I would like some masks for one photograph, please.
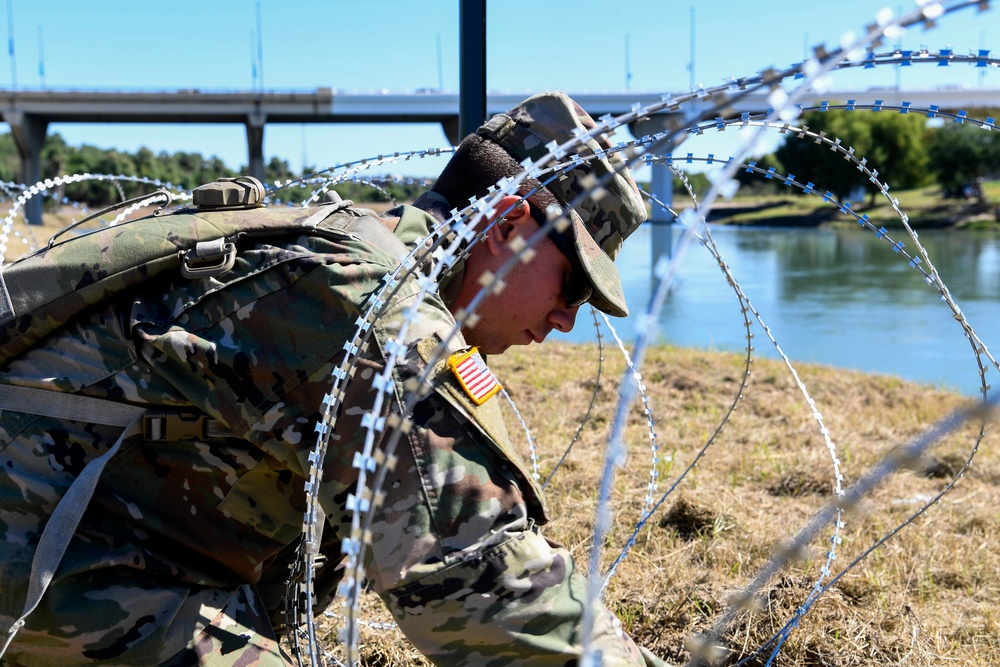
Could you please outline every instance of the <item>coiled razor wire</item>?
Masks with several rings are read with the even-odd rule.
[[[400,286],[400,280],[413,276],[416,266],[415,255],[419,250],[422,259],[435,258],[415,279],[419,292],[406,313],[397,338],[386,345],[384,371],[372,382],[376,392],[374,406],[361,423],[366,432],[363,451],[356,454],[353,466],[360,471],[356,494],[349,495],[347,503],[352,513],[352,532],[342,543],[347,562],[339,591],[345,598],[347,625],[342,634],[350,665],[357,660],[355,616],[363,578],[363,555],[371,536],[370,527],[373,513],[381,504],[380,490],[385,476],[395,463],[394,451],[399,438],[410,426],[407,416],[429,388],[428,376],[441,355],[441,349],[436,350],[421,374],[408,388],[409,394],[400,412],[390,414],[388,420],[380,417],[387,387],[392,387],[392,372],[398,357],[405,352],[405,340],[411,323],[419,316],[418,309],[447,268],[485,235],[488,227],[478,234],[474,229],[484,218],[492,218],[495,225],[507,211],[499,211],[484,200],[478,200],[461,212],[453,211],[452,218],[434,231],[426,246],[420,246],[406,257],[398,269],[384,279],[384,287],[373,296],[363,321],[359,318],[359,334],[345,345],[345,359],[334,373],[334,389],[324,401],[324,420],[316,427],[319,434],[316,447],[310,455],[310,479],[307,489],[307,505],[315,515],[317,508],[318,475],[327,440],[337,419],[332,410],[343,395],[338,385],[348,377],[360,351],[368,340],[371,323]],[[493,276],[488,276],[483,288],[471,301],[468,308],[455,314],[456,323],[443,339],[445,343],[456,336],[463,326],[475,321],[474,311],[486,294],[502,289],[502,279],[515,266],[532,258],[531,246],[560,223],[564,230],[570,222],[563,216],[553,215]],[[318,539],[307,518],[302,542],[304,553],[300,590],[305,602],[305,623],[309,628],[311,661],[317,665],[311,609],[312,560],[316,554]],[[517,194],[517,179],[504,179],[493,191],[496,199]],[[389,430],[380,450],[375,452],[375,437],[388,426]],[[368,472],[375,476],[372,488],[366,488]]]
[[[889,243],[895,251],[909,261],[909,265],[922,273],[927,284],[937,290],[963,328],[963,332],[972,344],[979,370],[982,394],[985,398],[990,387],[985,381],[986,367],[981,358],[984,354],[996,365],[995,361],[951,298],[944,284],[908,222],[907,216],[899,210],[897,199],[890,199],[892,206],[923,255],[930,272],[920,266],[920,257],[912,257],[905,251],[903,242],[891,239],[884,227],[876,229],[867,218],[852,211],[849,204],[837,202],[828,191],[822,198],[845,214],[853,215],[861,225],[876,233],[876,237]],[[944,495],[950,491],[969,467],[978,451],[985,432],[981,425],[971,452],[961,468],[943,489],[898,526],[885,534],[853,561],[839,572],[825,585],[821,585],[822,579],[831,573],[829,567],[835,555],[835,546],[841,542],[836,533],[831,540],[833,546],[827,554],[827,563],[821,570],[821,578],[814,585],[808,597],[788,623],[763,646],[776,643],[768,663],[774,658],[782,642],[820,595],[869,554],[924,513]],[[796,133],[797,137],[816,137],[816,143],[827,143],[831,149],[844,153],[845,159],[864,171],[876,188],[888,199],[888,185],[879,182],[877,173],[868,169],[864,158],[859,160],[852,149],[844,149],[838,141],[784,124],[780,131]],[[752,162],[744,166],[746,171],[762,175],[767,179],[777,178],[792,187],[796,187],[808,194],[818,194],[811,183],[804,185],[795,181],[793,176],[781,176],[773,168],[763,171]],[[982,121],[967,118],[965,111],[947,115],[960,122],[966,121],[991,129],[993,118]],[[841,107],[847,110],[868,108],[881,110],[879,101],[872,105],[857,105],[850,101]],[[911,109],[905,104],[897,109],[902,113],[913,111],[933,116],[937,107],[928,110]],[[838,517],[834,524],[838,530],[843,527],[842,517]],[[827,102],[819,106],[823,111],[831,108]],[[774,339],[765,325],[769,338]],[[838,485],[842,477],[838,474]],[[690,153],[687,160],[693,159]]]
[[[506,196],[516,193],[516,189],[510,186],[519,182],[519,178],[516,178],[503,184],[491,196],[476,203],[477,213],[465,224],[472,226],[478,224],[479,220],[488,215],[487,210],[491,214],[496,212],[492,205],[499,200],[500,197]],[[547,161],[554,160],[558,160],[566,156],[570,149],[568,145],[565,146],[552,146],[549,155],[536,163],[529,161],[525,161],[524,167],[525,169],[524,174],[534,177],[541,175],[541,168]],[[639,107],[635,109],[633,114],[625,114],[617,119],[602,118],[598,126],[591,134],[591,136],[625,123],[630,122],[645,114],[650,113],[652,108],[658,105],[651,105],[651,107],[646,109]],[[374,431],[369,424],[368,437],[366,439],[365,451],[362,456],[367,458],[362,458],[360,467],[363,469],[370,467],[376,470],[380,465],[378,461],[372,459],[370,441],[374,439]],[[941,15],[945,11],[938,4],[926,12],[921,11],[909,14],[909,19],[899,21],[894,25],[902,25],[906,23],[906,20],[913,22],[921,21],[932,16],[935,18]],[[349,557],[353,557],[359,552],[364,549],[364,533],[356,534],[356,530],[352,530],[352,534],[351,541],[346,545]],[[346,592],[350,593],[352,586],[356,591],[359,572],[360,560],[355,557],[351,559],[357,564],[353,568],[349,568],[349,577],[345,577]],[[456,313],[457,325],[456,323],[455,332],[467,319],[471,319],[474,314],[474,310],[481,298],[476,297],[467,312]],[[359,503],[355,502],[356,511],[355,516],[360,512],[368,512],[369,518],[371,514],[371,492],[362,491],[362,495],[367,494],[367,498],[362,499],[368,502]],[[486,285],[480,293],[480,297],[489,290],[497,288],[505,272],[501,271]],[[669,271],[665,276],[660,270],[661,285],[658,291],[659,302],[662,302],[662,297],[665,292],[662,288],[662,284],[668,284]],[[398,430],[390,436],[390,441],[384,451],[391,452],[399,435]],[[471,241],[474,234],[467,228],[460,232],[459,238]],[[353,643],[353,633],[351,629],[351,616],[349,613],[347,636],[349,643]],[[825,71],[822,66],[815,66],[809,75],[813,77],[820,75]],[[391,367],[395,360],[394,358],[398,348],[391,351],[388,356],[387,363],[387,367]],[[631,397],[625,394],[630,394],[634,395],[635,391],[629,391],[625,390],[623,394],[621,403],[627,403]],[[761,78],[763,82],[772,82],[778,80],[785,77],[771,77],[765,76]],[[614,446],[616,441],[613,436],[612,443],[612,447],[609,459],[614,461],[615,457],[615,453]],[[385,468],[383,467],[376,479],[376,489],[380,479],[384,478]],[[674,100],[668,100],[664,97],[662,109],[669,107]],[[709,194],[708,200],[712,200],[717,194],[717,188],[713,188]],[[668,132],[668,136],[662,138],[657,141],[669,142],[672,138]],[[649,326],[650,322],[653,318],[647,318],[647,323],[646,332],[656,327]],[[356,656],[353,652],[349,650],[349,662],[353,660]],[[429,284],[425,283],[420,286],[422,292],[426,291]],[[411,407],[416,398],[412,397],[406,403]],[[640,335],[640,340],[636,347],[641,350],[643,339]],[[549,220],[543,228],[543,232],[553,221]],[[965,6],[965,4],[952,6],[949,11],[961,6]],[[404,406],[402,414],[407,414],[408,407]],[[589,629],[588,619],[585,617],[585,627]],[[595,545],[601,544],[601,539],[595,539]],[[591,558],[592,566],[599,558]],[[422,377],[418,384],[423,384],[426,378]],[[657,140],[652,140],[645,144],[647,146],[653,143]],[[533,237],[529,243],[537,241],[537,237]],[[692,97],[700,97],[697,91]],[[598,522],[598,528],[601,528],[600,516]],[[519,252],[518,257],[512,258],[511,263],[520,256]],[[363,489],[363,484],[359,484],[358,488]],[[384,427],[384,424],[378,424],[378,427]],[[371,414],[379,414],[376,410]],[[605,496],[598,500],[606,500]],[[680,108],[678,103],[675,108]],[[712,201],[707,201],[709,206]],[[397,345],[401,342],[397,339]],[[621,423],[620,419],[615,423]],[[580,134],[586,135],[589,133],[582,133]],[[826,68],[831,69],[832,65]],[[635,158],[630,158],[631,162]],[[650,310],[655,312],[655,308]],[[592,599],[597,599],[594,595]],[[727,177],[732,175],[728,173]],[[566,142],[570,144],[574,142]],[[748,150],[749,146],[745,148]]]
[[[907,216],[898,209],[898,200],[891,200],[894,209],[920,249],[930,270],[930,274],[920,267],[920,258],[910,256],[903,248],[903,243],[894,241],[888,236],[884,227],[876,229],[867,218],[850,210],[850,204],[837,202],[828,191],[822,198],[847,214],[852,214],[858,221],[892,246],[894,250],[909,260],[910,265],[922,273],[928,285],[936,289],[952,311],[955,319],[962,324],[963,330],[973,347],[980,370],[981,390],[985,399],[989,386],[985,381],[986,369],[980,356],[984,354],[996,365],[995,361],[973,331],[964,316],[951,299],[944,285],[908,223]],[[824,576],[831,574],[829,565],[835,555],[833,547],[827,554],[828,562],[821,570],[821,579],[814,586],[809,596],[786,625],[762,646],[775,645],[768,663],[774,658],[782,643],[819,596],[874,550],[915,520],[953,488],[971,464],[984,434],[984,429],[981,425],[971,453],[961,468],[944,488],[901,524],[884,535],[847,566],[840,571],[825,585],[820,585]],[[839,142],[813,133],[803,132],[798,134],[800,138],[808,134],[816,138],[816,143],[826,142],[834,150],[839,150],[845,154],[845,158],[866,173],[882,194],[887,197],[888,186],[878,182],[877,173],[869,171],[863,158],[858,160],[852,149],[844,149]],[[786,185],[797,187],[807,193],[818,195],[810,183],[805,185],[795,182],[792,176],[786,177],[776,174],[774,167],[765,172],[751,162],[745,170],[771,178],[783,179]],[[992,128],[992,119],[981,121],[967,118],[965,111],[947,115],[959,122],[969,121],[985,128]],[[879,102],[873,105],[856,105],[852,101],[840,108],[849,110],[864,108],[881,111]],[[936,107],[927,110],[909,109],[933,116]],[[783,132],[800,130],[785,124],[781,128]],[[831,540],[834,547],[841,542],[836,533]],[[844,526],[839,516],[834,523],[838,530]],[[738,664],[743,664],[757,654],[756,651]],[[824,110],[831,108],[826,102],[820,106]],[[905,114],[908,104],[898,108]],[[689,152],[687,160],[706,158],[694,158]]]
[[[373,382],[377,398],[362,422],[366,432],[364,448],[354,458],[359,480],[347,503],[352,512],[351,534],[342,542],[348,565],[338,593],[344,598],[346,626],[340,636],[349,665],[357,663],[357,602],[364,579],[363,560],[374,510],[379,507],[382,482],[394,463],[395,445],[411,424],[407,418],[416,402],[429,390],[428,375],[443,352],[439,348],[421,375],[407,387],[407,395],[397,411],[381,416],[391,405],[385,394],[392,385],[391,371],[404,351],[406,332],[419,315],[417,308],[447,272],[486,232],[475,232],[484,220],[503,218],[497,207],[503,196],[523,196],[519,186],[525,178],[550,179],[586,160],[574,152],[588,140],[658,112],[685,112],[696,103],[710,106],[709,114],[719,113],[752,91],[767,87],[772,110],[759,118],[731,121],[758,128],[703,198],[699,217],[690,211],[680,216],[687,228],[671,260],[656,262],[657,289],[640,326],[628,369],[620,384],[619,399],[601,478],[584,621],[585,664],[596,664],[601,659],[590,644],[594,604],[600,599],[602,578],[597,574],[609,518],[610,484],[624,456],[623,432],[627,409],[639,392],[644,351],[655,335],[659,311],[678,270],[678,263],[719,196],[763,132],[782,120],[787,126],[801,111],[794,105],[808,85],[819,82],[827,72],[839,68],[929,62],[967,62],[979,67],[997,65],[986,53],[966,58],[949,53],[901,52],[888,58],[865,50],[917,23],[929,28],[944,15],[971,6],[987,9],[988,2],[963,1],[946,3],[926,2],[898,19],[883,11],[860,39],[849,39],[833,53],[817,46],[812,59],[784,70],[767,70],[755,76],[731,80],[720,87],[698,89],[676,96],[666,94],[650,105],[635,104],[625,115],[601,117],[592,131],[581,131],[564,145],[549,144],[549,153],[538,161],[524,160],[522,174],[499,182],[487,197],[455,212],[389,274],[356,323],[355,335],[344,346],[344,358],[332,374],[332,387],[323,404],[323,417],[317,425],[317,441],[309,455],[310,473],[306,486],[307,504],[298,557],[290,572],[291,599],[302,602],[288,607],[289,633],[294,654],[301,665],[303,640],[310,663],[318,665],[333,658],[324,650],[321,656],[314,628],[312,587],[323,519],[317,497],[320,469],[348,381],[353,376],[358,359],[370,342],[372,325],[405,281],[413,281],[420,291],[407,313],[399,336],[385,347],[385,369]],[[486,295],[503,289],[503,277],[532,256],[531,248],[552,229],[565,229],[569,222],[563,212],[554,212],[502,268],[488,278],[467,309],[454,314],[456,322],[445,342],[476,322],[476,310]],[[694,130],[693,115],[668,130],[621,144],[596,156],[620,152],[629,166],[649,156],[663,155]],[[851,500],[832,504],[795,537],[789,551],[774,557],[751,583],[741,601],[749,600],[796,548],[800,549]],[[307,201],[315,201],[336,183],[350,181],[373,166],[452,150],[432,149],[408,154],[400,153],[331,168]],[[997,364],[959,310],[910,229],[924,262],[931,267],[930,281],[941,286],[941,296],[952,308],[977,352],[986,400],[985,367],[978,354]],[[970,407],[916,439],[924,449],[968,418],[987,418],[984,410]],[[864,493],[910,459],[891,456],[847,492]],[[693,648],[700,661],[734,618],[728,611],[717,623],[718,631]],[[17,206],[49,186],[42,182],[19,194]],[[804,83],[788,94],[778,86],[789,79],[803,79]],[[0,240],[5,245],[13,216],[7,215]],[[578,199],[604,186],[594,179]],[[285,187],[305,181],[300,179],[275,186],[272,195]],[[886,238],[887,234],[865,221],[860,223]],[[879,176],[859,162],[874,183]],[[804,188],[790,174],[786,184]],[[656,439],[650,415],[650,434]],[[806,137],[808,128],[797,129]]]
[[[404,348],[402,342],[419,306],[431,289],[435,288],[442,272],[453,264],[457,255],[485,236],[485,230],[477,234],[474,229],[482,218],[493,216],[497,211],[481,199],[461,212],[454,211],[451,219],[436,229],[427,243],[429,249],[421,251],[424,258],[433,257],[435,262],[416,279],[421,293],[406,316],[398,338],[386,346],[386,371],[372,383],[377,391],[375,406],[363,423],[366,433],[364,450],[355,457],[355,467],[359,469],[358,495],[349,496],[348,505],[353,512],[351,536],[343,541],[348,564],[339,590],[346,598],[348,624],[341,639],[347,647],[349,664],[356,659],[356,628],[354,624],[357,598],[360,592],[363,550],[370,535],[371,511],[380,505],[377,493],[365,488],[367,472],[373,473],[383,464],[373,489],[379,489],[386,471],[394,464],[393,452],[400,433],[409,426],[407,422],[390,414],[388,425],[393,430],[388,443],[379,453],[373,453],[375,434],[383,430],[388,423],[380,416],[385,387],[391,386],[391,373],[396,358]],[[316,514],[316,493],[318,489],[318,465],[325,453],[325,444],[337,417],[332,412],[343,393],[338,384],[351,376],[358,353],[367,343],[371,323],[398,288],[401,280],[413,275],[416,264],[413,251],[395,272],[384,279],[384,286],[374,297],[363,321],[359,318],[358,335],[345,345],[345,359],[334,373],[334,388],[324,402],[324,420],[317,426],[318,436],[317,446],[310,455],[310,482],[307,488],[311,513]],[[316,664],[319,658],[313,649],[314,633],[312,622],[310,586],[313,574],[313,561],[318,543],[318,533],[308,527],[311,522],[307,519],[303,547],[302,572],[293,572],[292,581],[298,583],[310,642],[310,660]],[[517,263],[531,259],[530,246],[560,222],[563,229],[569,224],[565,217],[553,217],[529,242],[522,247],[473,300],[468,310],[456,314],[457,323],[446,339],[453,338],[465,323],[474,323],[474,309],[489,290],[499,290],[503,276]],[[517,193],[517,181],[505,180],[493,193],[499,198]],[[437,359],[431,359],[422,376],[414,383],[414,388],[427,388],[426,376]],[[409,401],[400,414],[407,415],[422,392],[413,391]],[[450,233],[453,240],[446,249],[443,245],[445,229],[459,223]],[[299,621],[297,604],[290,613],[292,623]],[[363,529],[359,518],[368,515]],[[471,213],[471,220],[462,220]]]
[[[358,334],[345,345],[345,356],[341,364],[334,372],[334,388],[324,401],[324,419],[317,426],[318,436],[317,445],[310,455],[310,478],[307,488],[309,513],[304,521],[301,572],[293,572],[292,582],[299,582],[299,597],[305,608],[300,610],[297,604],[291,611],[291,622],[298,623],[298,611],[303,612],[309,630],[310,660],[317,664],[312,613],[311,581],[314,575],[313,560],[318,552],[317,498],[319,465],[323,459],[328,438],[336,422],[336,410],[343,393],[342,386],[351,375],[360,352],[368,342],[372,324],[404,280],[412,276],[418,264],[415,249],[396,270],[383,279],[384,286],[371,300],[365,315],[358,320]],[[391,373],[397,357],[403,350],[402,341],[414,317],[410,313],[404,320],[399,339],[387,346],[386,370],[373,382],[377,395],[373,410],[367,414],[363,424],[366,431],[364,450],[356,455],[354,465],[360,471],[356,494],[349,497],[348,504],[353,513],[351,535],[343,541],[348,563],[339,591],[348,599],[347,612],[348,626],[342,639],[347,647],[349,664],[356,659],[355,628],[356,603],[361,581],[361,558],[365,541],[361,518],[372,506],[373,498],[377,508],[379,500],[365,485],[367,473],[374,473],[379,465],[394,466],[394,443],[377,453],[373,452],[375,435],[388,425],[397,438],[401,427],[408,429],[408,423],[397,415],[390,415],[387,423],[380,415],[386,387],[391,385]],[[456,211],[452,219],[436,229],[429,240],[430,250],[420,249],[423,258],[436,257],[432,271],[416,279],[419,287],[418,305],[434,285],[439,275],[463,245],[478,237],[470,225],[465,224],[455,229],[454,239],[447,251],[443,252],[444,234],[450,223],[461,222]],[[415,388],[426,385],[425,378],[420,378]],[[482,208],[482,203],[470,208]],[[380,482],[372,488],[380,489]]]
[[[600,654],[593,649],[590,640],[593,624],[593,607],[600,595],[601,585],[597,574],[605,535],[610,525],[611,517],[607,504],[615,471],[623,462],[624,443],[622,437],[627,410],[635,395],[634,385],[627,377],[623,382],[598,496],[598,515],[595,521],[595,531],[590,557],[590,578],[588,582],[588,594],[583,621],[584,653],[582,664],[589,667],[600,663]],[[641,365],[648,342],[655,333],[660,310],[677,271],[677,266],[693,236],[694,225],[688,225],[676,248],[672,261],[667,267],[658,266],[656,272],[659,283],[644,321],[639,328],[639,334],[634,348],[637,365]],[[794,67],[795,73],[801,71],[804,75],[805,83],[789,95],[773,87],[770,100],[777,109],[768,114],[768,119],[794,115],[785,113],[809,83],[835,67],[835,58],[815,59],[804,67]],[[703,221],[719,193],[719,184],[730,180],[735,172],[735,161],[726,166],[720,179],[708,190],[701,215]],[[849,44],[848,54],[864,47],[880,38],[886,27],[882,25],[869,30],[866,36]],[[895,23],[888,16],[885,24],[902,25],[908,20],[915,21],[924,19],[924,12],[913,12]],[[757,131],[754,136],[742,145],[735,160],[748,153],[762,133]],[[660,147],[658,142],[648,151],[654,153]],[[771,77],[764,75],[764,82],[774,81]]]
[[[391,468],[394,462],[393,452],[394,442],[379,452],[374,452],[374,434],[384,428],[384,421],[367,418],[363,424],[367,430],[367,434],[364,453],[355,457],[355,465],[359,470],[361,481],[356,487],[362,491],[349,497],[347,505],[353,509],[355,520],[368,511],[368,523],[362,528],[359,520],[352,524],[351,536],[347,542],[345,550],[349,555],[349,565],[341,586],[341,592],[350,595],[354,592],[355,604],[345,605],[348,627],[341,638],[350,648],[352,636],[351,623],[355,623],[357,585],[361,579],[360,553],[370,534],[370,512],[378,507],[380,500],[377,494],[367,493],[363,484],[365,472],[374,473],[376,468],[383,463],[382,473]],[[329,425],[323,424],[317,428],[321,438],[331,433],[336,417],[330,409],[336,407],[338,399],[342,394],[336,383],[352,376],[352,369],[358,353],[367,343],[370,327],[362,323],[359,327],[359,336],[344,346],[348,353],[340,367],[334,372],[335,387],[325,403],[330,421]],[[377,319],[377,313],[391,298],[401,281],[412,275],[418,264],[412,252],[395,273],[384,278],[384,287],[374,299],[371,307],[364,317],[366,323]],[[444,229],[454,222],[461,225],[455,229],[457,235],[446,255],[453,256],[462,250],[465,243],[471,245],[484,236],[485,232],[474,233],[474,223],[466,223],[461,220],[461,215],[456,213],[452,219],[437,229],[432,247],[432,255],[440,250]],[[405,329],[415,318],[408,316],[404,321],[404,327],[395,343],[386,346],[391,352],[386,362],[386,372],[372,384],[380,389],[379,399],[385,394],[382,390],[391,379],[390,374],[394,365],[393,354],[397,354],[404,348],[400,342],[406,335]],[[418,278],[422,293],[436,287],[437,276],[432,273]],[[296,581],[302,580],[303,584],[311,579],[311,560],[306,560],[303,573],[297,573]],[[451,259],[439,256],[433,266],[433,271],[437,273],[451,264]],[[313,452],[309,459],[313,469],[322,459],[322,453]],[[307,554],[312,555],[311,545],[318,542],[318,536],[311,540],[302,540],[307,546]],[[316,663],[319,657],[312,649],[314,639],[310,636],[310,660]],[[296,614],[297,606],[291,611],[292,623],[302,623]],[[310,626],[311,610],[305,609],[306,626]],[[413,390],[411,398],[413,403],[422,393]],[[378,403],[368,416],[379,414],[380,407]],[[348,650],[349,663],[357,658],[356,654]],[[478,202],[465,211],[480,209],[482,205]],[[525,244],[520,253],[525,253],[530,248]],[[421,378],[418,383],[426,386],[426,378]],[[395,436],[407,428],[404,424]],[[381,488],[380,478],[374,488]],[[309,488],[315,492],[316,485]]]
[[[923,453],[943,438],[970,421],[977,420],[982,424],[996,417],[998,396],[979,403],[973,403],[955,411],[900,447],[894,449],[846,490],[844,495],[827,503],[798,533],[781,546],[745,589],[731,598],[729,607],[718,619],[710,632],[695,638],[689,643],[692,655],[689,665],[715,665],[726,657],[727,650],[717,642],[740,612],[755,609],[757,592],[784,566],[801,555],[805,546],[813,541],[819,531],[840,513],[856,507],[861,500],[888,476],[901,469],[917,465]]]
[[[841,541],[838,533],[844,526],[842,517],[838,517],[834,524],[837,530],[830,540],[832,546],[826,555],[828,561],[821,569],[820,579],[816,582],[806,600],[795,613],[793,618],[763,646],[777,643],[771,657],[773,660],[781,643],[818,598],[823,593],[846,573],[873,551],[925,512],[944,495],[949,492],[970,466],[975,455],[978,451],[985,430],[981,426],[971,453],[961,468],[943,489],[903,522],[880,538],[861,555],[835,575],[826,585],[822,585],[822,580],[831,574],[830,565],[835,557],[835,548]],[[849,205],[842,204],[833,199],[831,193],[827,192],[823,197],[825,201],[840,209],[842,213],[854,215],[861,225],[866,226],[876,233],[877,238],[884,240],[892,246],[894,250],[908,260],[910,265],[922,273],[927,284],[941,292],[940,288],[943,284],[929,259],[927,263],[931,274],[920,267],[920,258],[910,256],[903,248],[903,243],[894,241],[888,236],[884,228],[876,229],[867,218],[851,211]],[[766,171],[756,167],[753,162],[743,166],[747,171],[762,175],[766,178],[775,178],[784,179],[785,184],[819,196],[810,183],[806,185],[795,182],[793,177],[784,177],[777,174],[773,168]],[[838,141],[824,140],[836,150],[840,150],[845,153],[847,159],[869,174],[870,179],[885,195],[889,187],[877,182],[877,171],[874,175],[866,170],[864,159],[859,161],[852,151],[843,149]],[[768,336],[789,368],[800,387],[805,392],[804,387],[767,327],[760,318],[759,313],[751,307]],[[989,351],[973,343],[980,369],[980,375],[983,382],[982,390],[984,398],[989,387],[984,380],[985,371],[980,355]],[[963,330],[969,338],[970,333],[966,328],[972,329],[960,311],[953,310],[954,318],[963,323]],[[839,483],[843,478],[841,474],[836,472],[837,489],[836,494],[840,495]],[[903,218],[907,217],[898,208],[898,201],[893,200],[894,209]],[[691,153],[685,160],[702,160],[711,158],[694,158]],[[730,276],[730,281],[738,291],[742,291]],[[807,401],[815,412],[815,407],[806,393]],[[835,463],[839,463],[835,451],[831,450]],[[758,652],[754,652],[739,664],[743,664]],[[789,128],[787,124],[782,126],[785,131]],[[942,300],[948,301],[942,292]],[[965,117],[960,112],[956,117]],[[658,202],[662,207],[667,208],[662,202]],[[723,263],[724,270],[729,274]],[[975,336],[973,331],[970,336]]]
[[[0,233],[0,270],[3,266],[5,254],[15,218],[27,201],[33,197],[46,194],[51,190],[65,185],[93,180],[110,182],[114,184],[125,201],[125,196],[119,182],[128,182],[154,186],[167,194],[171,201],[189,199],[190,194],[168,182],[139,176],[82,173],[48,178],[22,189],[16,196],[13,204],[4,219]],[[146,203],[131,206],[107,224],[116,225],[140,208],[150,204]],[[28,229],[32,240],[24,239],[30,253],[40,244],[34,237],[34,231],[29,224]]]

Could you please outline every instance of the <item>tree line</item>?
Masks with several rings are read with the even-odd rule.
[[[977,191],[981,196],[980,182],[1000,178],[1000,133],[995,129],[988,131],[978,125],[941,118],[930,121],[922,114],[886,110],[878,112],[864,111],[841,112],[808,111],[794,123],[799,127],[808,126],[810,132],[833,140],[839,138],[844,149],[853,148],[856,158],[866,158],[868,168],[879,171],[879,180],[890,185],[890,192],[934,185],[939,185],[943,198],[966,197]],[[783,144],[773,153],[757,160],[757,167],[767,170],[772,166],[781,175],[793,174],[798,182],[815,182],[815,190],[831,192],[841,201],[862,192],[872,199],[879,191],[868,177],[840,153],[809,135],[799,139],[796,132],[789,131]],[[781,180],[768,179],[741,171],[738,178],[748,189],[767,192],[784,188]],[[984,119],[998,116],[994,110],[968,115]]]
[[[43,178],[85,173],[144,177],[188,191],[198,186],[218,179],[247,173],[246,166],[234,172],[218,157],[186,152],[154,152],[144,146],[134,153],[88,145],[70,146],[60,134],[54,133],[47,136],[40,155]],[[46,206],[56,206],[65,199],[94,208],[104,207],[122,200],[150,192],[150,186],[138,183],[88,180],[61,186],[46,202]],[[378,184],[381,190],[359,183],[345,183],[336,187],[342,197],[359,202],[385,201],[392,197],[399,201],[411,200],[425,188],[412,182]],[[0,182],[17,182],[20,160],[13,137],[8,133],[0,134]],[[284,182],[298,177],[286,160],[273,157],[265,165],[265,180],[269,183]],[[310,195],[316,186],[301,185],[282,189],[281,201],[299,203]],[[313,173],[316,168],[306,167],[305,174]]]
[[[939,186],[942,198],[953,198],[981,194],[980,181],[1000,179],[1000,130],[986,131],[977,125],[940,118],[929,122],[925,115],[914,113],[902,114],[894,110],[874,111],[808,111],[791,124],[798,128],[807,127],[813,134],[840,140],[844,149],[853,148],[857,158],[866,158],[868,167],[879,172],[879,180],[890,185],[890,192],[934,185]],[[816,136],[799,138],[797,132],[789,130],[784,141],[775,152],[752,159],[755,167],[766,172],[772,167],[778,176],[793,175],[799,183],[813,182],[819,192],[830,191],[840,202],[862,194],[872,200],[878,191],[873,183],[841,154],[816,141]],[[735,176],[742,194],[803,193],[784,186],[784,178],[767,178],[751,170],[740,169]],[[687,176],[695,192],[705,192],[711,183],[704,173],[692,173]],[[969,118],[998,118],[997,110],[979,110],[968,114]],[[674,193],[687,194],[682,184],[675,180]]]

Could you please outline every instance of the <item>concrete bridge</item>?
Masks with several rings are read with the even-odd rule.
[[[249,172],[262,179],[264,170],[263,145],[265,124],[271,123],[440,122],[450,142],[459,142],[460,94],[435,91],[401,93],[384,91],[364,93],[342,92],[323,87],[310,91],[205,91],[186,89],[165,91],[97,90],[0,90],[0,116],[10,127],[21,158],[20,180],[30,184],[41,179],[40,151],[50,122],[126,123],[213,123],[242,124],[246,127]],[[915,108],[936,104],[948,109],[1000,107],[1000,90],[968,89],[949,89],[921,91],[884,89],[859,91],[837,90],[813,96],[805,103],[817,103],[822,100],[856,100],[860,105],[879,99],[888,105],[909,101]],[[569,93],[593,116],[625,113],[637,102],[645,104],[660,100],[660,94],[622,93]],[[487,116],[510,108],[527,96],[523,93],[487,93],[486,100]],[[766,93],[752,93],[732,106],[734,112],[766,110]],[[630,130],[640,135],[658,130],[666,116],[645,122]],[[41,220],[41,201],[33,198],[26,213],[29,220]],[[692,115],[698,112],[698,105],[688,105],[684,110]]]

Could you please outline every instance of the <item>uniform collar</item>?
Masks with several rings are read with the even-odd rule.
[[[424,213],[426,218],[431,218],[427,227],[428,235],[434,223],[443,223],[451,218],[454,207],[439,193],[430,190],[421,194],[413,203],[412,208],[418,209]],[[456,300],[461,287],[465,264],[465,260],[458,260],[452,267],[444,272],[440,281],[439,294],[449,309]]]

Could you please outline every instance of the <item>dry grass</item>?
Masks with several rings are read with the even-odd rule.
[[[28,225],[23,216],[23,210],[15,216],[4,257],[4,262],[12,261],[27,252],[32,248],[36,248],[46,243],[51,236],[77,218],[84,217],[81,212],[71,207],[65,207],[56,213],[47,211],[43,213],[43,225]],[[0,210],[0,226],[2,226],[3,217],[9,214],[9,206],[2,206]]]
[[[608,588],[605,599],[637,640],[668,660],[681,663],[689,657],[685,641],[711,626],[731,594],[744,586],[768,558],[776,542],[793,534],[824,502],[833,488],[832,464],[823,440],[791,378],[771,361],[758,361],[736,412],[706,456],[638,534],[636,543]],[[819,599],[784,645],[775,665],[1000,665],[1000,587],[997,582],[1000,562],[994,537],[1000,525],[1000,464],[996,433],[988,431],[972,468],[943,500],[854,568]],[[960,397],[893,379],[812,366],[799,369],[836,441],[847,484],[894,446],[915,434],[964,400]],[[661,493],[693,458],[734,399],[742,376],[741,356],[665,347],[651,350],[643,374],[657,426]],[[543,479],[571,439],[590,399],[596,373],[596,346],[548,345],[491,359],[535,435]],[[545,530],[585,562],[590,552],[593,514],[605,442],[624,366],[608,351],[594,415],[547,491],[552,523]],[[835,570],[848,563],[947,484],[971,450],[976,430],[970,428],[939,445],[921,472],[903,471],[882,484],[859,511],[847,517]],[[761,592],[762,611],[740,619],[726,637],[733,663],[749,655],[789,619],[807,596],[820,571],[831,531],[825,531],[805,559],[786,569]],[[604,555],[604,570],[630,536],[645,498],[651,459],[642,408],[636,406],[627,436],[631,456],[615,481],[615,522]],[[396,630],[364,629],[362,653],[370,665],[425,665]],[[374,623],[391,620],[373,598],[365,616]],[[766,654],[746,664],[764,665]]]

